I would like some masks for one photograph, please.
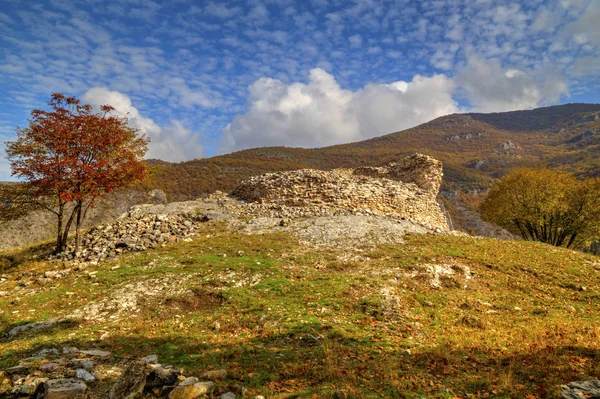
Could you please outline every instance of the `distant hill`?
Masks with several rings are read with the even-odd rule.
[[[148,183],[149,187],[163,189],[173,201],[192,198],[217,190],[230,191],[242,180],[250,176],[272,171],[312,168],[327,169],[368,165],[381,165],[417,151],[436,157],[445,163],[443,190],[470,193],[486,190],[493,179],[502,176],[513,167],[541,165],[567,170],[578,176],[600,176],[600,104],[568,104],[524,111],[484,114],[477,113],[448,115],[406,130],[359,142],[320,148],[265,147],[240,151],[225,155],[179,163],[150,162],[153,171]]]
[[[500,129],[511,131],[535,131],[539,130],[550,129],[565,119],[581,114],[592,113],[600,110],[600,104],[566,104],[566,105],[546,107],[532,110],[527,110],[498,113],[489,113],[485,114],[479,113],[470,113],[466,115]]]

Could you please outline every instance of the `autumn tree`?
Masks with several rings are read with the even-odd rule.
[[[6,143],[7,159],[11,162],[12,175],[23,181],[16,194],[9,198],[11,209],[31,204],[54,213],[57,219],[56,252],[65,251],[70,228],[75,224],[75,251],[79,244],[79,230],[89,208],[94,205],[94,199],[101,194],[144,178],[146,173],[146,166],[142,159],[147,150],[148,139],[127,124],[127,118],[113,115],[114,107],[103,105],[99,112],[94,112],[91,106],[83,104],[76,97],[67,97],[59,93],[53,93],[49,102],[50,110],[33,110],[27,128],[17,128],[17,139]]]
[[[503,227],[527,240],[544,242],[552,245],[577,248],[586,246],[591,241],[600,237],[600,179],[578,180],[570,174],[544,169],[521,168],[510,173],[498,181],[491,189],[481,207],[482,218]]]

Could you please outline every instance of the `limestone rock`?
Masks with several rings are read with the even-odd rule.
[[[149,355],[147,356],[142,358],[141,361],[145,363],[154,364],[158,362],[158,356],[156,355]]]
[[[86,361],[82,361],[79,366],[84,369],[88,371],[92,370],[92,369],[94,366],[94,362],[93,362],[89,360],[84,360]]]
[[[140,398],[146,383],[146,372],[147,372],[145,364],[140,362],[133,362],[124,370],[119,379],[112,388],[110,392],[110,399],[135,399]]]
[[[13,389],[13,393],[15,391],[22,395],[34,395],[38,391],[43,389],[43,384],[49,379],[45,378],[28,378],[25,382],[18,386]]]
[[[191,385],[199,382],[199,379],[196,377],[188,377],[179,383],[180,386]]]
[[[53,379],[45,382],[38,387],[37,397],[47,399],[74,399],[80,397],[86,391],[87,387],[84,382],[72,379]]]
[[[184,203],[174,203],[163,206],[163,211],[167,212],[167,207],[172,205],[177,208],[177,204],[190,204],[185,207],[185,213],[177,214],[147,214],[140,210],[146,209],[141,205],[132,210],[128,216],[115,221],[110,224],[93,227],[82,235],[79,250],[75,253],[73,246],[69,245],[66,251],[55,256],[59,259],[73,261],[98,262],[115,257],[124,252],[144,251],[149,248],[153,248],[166,242],[176,242],[193,237],[197,231],[198,225],[209,220],[206,215],[199,215],[189,210],[201,206],[195,201],[189,201]]]
[[[60,367],[59,364],[55,363],[45,363],[39,367],[39,370],[45,373],[51,372],[54,371]]]
[[[11,391],[12,389],[12,384],[11,380],[7,374],[6,372],[0,371],[0,395],[4,394]]]
[[[155,368],[147,375],[146,382],[146,388],[152,388],[164,386],[170,386],[176,384],[179,376],[179,372],[173,368],[160,366]],[[199,382],[196,378],[194,382]]]
[[[51,328],[59,324],[64,323],[69,321],[66,319],[55,319],[43,322],[38,322],[30,323],[23,325],[17,326],[11,329],[8,333],[9,337],[15,337],[22,334],[26,333],[35,332]]]
[[[87,382],[92,382],[96,380],[96,377],[86,370],[84,369],[77,369],[76,372],[76,377]]]
[[[180,385],[174,388],[169,395],[167,399],[196,399],[213,396],[212,395],[214,388],[213,382],[210,381],[206,382],[197,382],[192,384],[184,385]]]
[[[79,350],[78,353],[81,354],[95,357],[99,357],[104,358],[108,357],[112,354],[111,353],[107,351],[97,350]]]
[[[561,397],[565,399],[600,399],[600,380],[588,380],[586,381],[580,381],[572,382],[568,384],[561,387]]]

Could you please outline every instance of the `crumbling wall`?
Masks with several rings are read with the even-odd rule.
[[[353,212],[364,211],[407,218],[444,230],[448,230],[447,222],[436,200],[442,177],[442,166],[441,162],[422,154],[416,154],[384,167],[374,168],[340,169],[329,171],[312,170],[308,169],[284,172],[269,173],[251,178],[243,182],[234,190],[233,194],[248,201],[264,204],[273,204],[291,207],[308,207],[319,206]]]
[[[437,195],[441,186],[443,174],[442,171],[442,162],[426,155],[417,153],[404,158],[397,162],[391,163],[383,167],[362,167],[354,169],[353,174],[378,178],[385,178],[400,182],[416,184],[421,189],[433,191]]]

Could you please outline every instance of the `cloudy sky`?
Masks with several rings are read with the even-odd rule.
[[[15,126],[26,126],[31,109],[44,107],[53,91],[78,96],[91,105],[110,104],[151,137],[149,157],[180,161],[265,145],[320,146],[359,140],[401,130],[449,113],[476,111],[489,112],[522,109],[571,102],[600,102],[600,0],[232,0],[228,1],[170,0],[0,0],[0,143],[14,139]],[[0,180],[8,180],[10,172],[0,144]]]

